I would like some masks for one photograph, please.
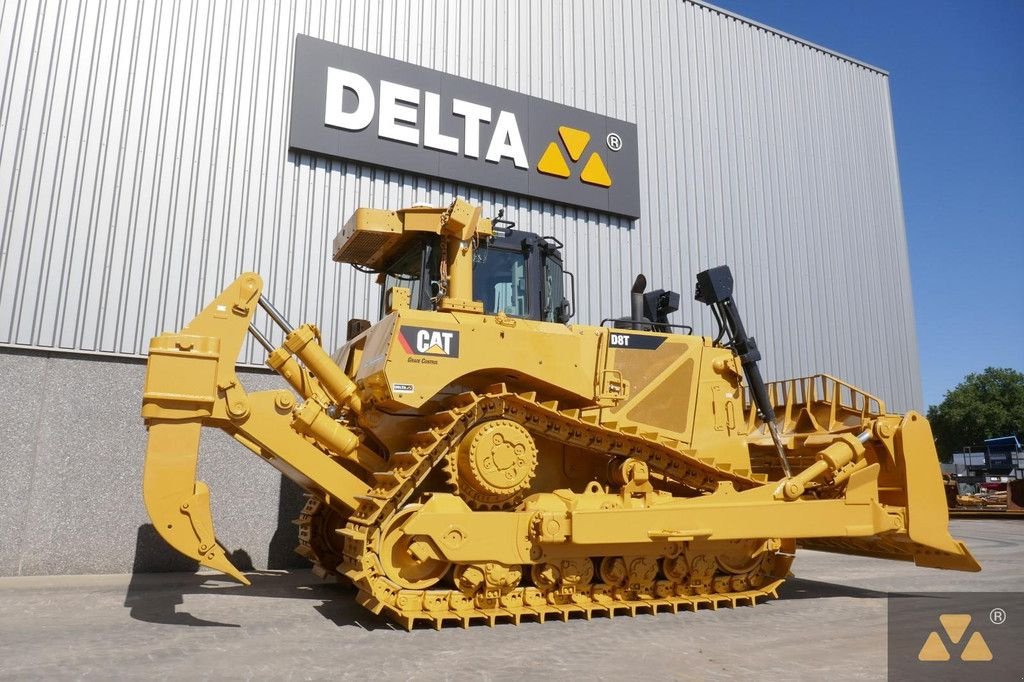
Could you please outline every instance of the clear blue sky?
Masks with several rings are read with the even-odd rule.
[[[1024,372],[1024,0],[942,2],[861,0],[717,0],[712,4],[889,71],[907,233],[925,404],[935,404],[967,374],[989,366],[1010,367]]]

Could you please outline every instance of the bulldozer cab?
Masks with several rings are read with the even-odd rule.
[[[572,276],[564,270],[561,253],[562,243],[553,237],[543,237],[534,233],[508,228],[482,240],[473,251],[472,276],[474,298],[482,304],[484,315],[498,315],[540,321],[565,323],[572,317],[572,305],[566,295],[565,279]],[[442,237],[432,234],[421,234],[407,244],[379,274],[377,280],[381,287],[379,318],[383,319],[387,312],[388,291],[393,287],[402,287],[410,290],[410,307],[417,310],[436,310],[440,292]]]

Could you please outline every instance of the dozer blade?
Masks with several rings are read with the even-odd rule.
[[[144,501],[149,515],[158,533],[173,547],[185,556],[197,560],[200,564],[222,572],[247,585],[251,583],[229,560],[223,547],[216,542],[211,514],[209,490],[205,483],[196,480],[200,433],[203,425],[198,422],[168,423],[150,423],[148,444],[143,480]]]
[[[802,540],[798,544],[804,548],[889,559],[914,561],[918,566],[963,571],[980,571],[981,567],[964,544],[951,536],[948,529],[948,509],[938,460],[930,427],[926,419],[911,411],[902,420],[894,438],[896,464],[902,478],[903,503],[906,509],[906,528],[902,531],[867,537],[831,537]],[[899,494],[898,490],[889,494]]]

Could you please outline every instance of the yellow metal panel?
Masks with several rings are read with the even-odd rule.
[[[293,404],[279,399],[288,392],[278,391],[266,391],[249,395],[251,414],[246,420],[223,425],[225,429],[255,452],[269,461],[284,473],[298,472],[301,476],[296,482],[305,488],[324,492],[331,504],[339,504],[352,510],[359,506],[359,496],[367,494],[368,486],[359,478],[347,470],[334,459],[297,434],[291,425]]]
[[[456,381],[473,384],[482,387],[498,382],[522,383],[545,388],[554,394],[579,404],[593,399],[599,328],[567,326],[561,324],[469,314],[439,314],[427,311],[406,310],[395,314],[395,329],[388,351],[382,383],[389,387],[399,384],[414,387],[411,392],[393,395],[393,400],[407,407],[419,407],[432,398],[442,389]],[[458,334],[458,356],[418,350],[410,344],[403,345],[402,328],[431,330]]]

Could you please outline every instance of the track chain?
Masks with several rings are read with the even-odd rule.
[[[295,552],[313,563],[313,573],[322,579],[327,580],[343,578],[338,568],[343,559],[342,547],[343,541],[335,532],[336,528],[344,522],[345,518],[341,513],[332,508],[318,495],[307,494],[305,504],[298,517],[293,522],[298,528],[298,545]]]
[[[784,555],[767,552],[753,569],[742,575],[714,575],[714,569],[702,580],[684,585],[664,580],[655,581],[645,590],[631,590],[604,583],[544,590],[531,586],[514,588],[500,595],[468,595],[457,589],[405,590],[386,577],[379,553],[386,523],[405,505],[433,469],[444,464],[446,454],[470,427],[498,416],[521,424],[535,435],[609,455],[636,458],[646,462],[650,469],[697,491],[713,491],[721,481],[729,481],[738,489],[747,489],[763,482],[743,471],[729,471],[679,450],[677,441],[659,438],[658,434],[619,429],[579,410],[558,411],[556,402],[538,402],[534,393],[514,394],[499,383],[482,395],[470,392],[452,398],[450,409],[430,416],[428,429],[414,434],[408,450],[391,455],[392,469],[375,473],[376,484],[338,532],[344,536],[344,557],[338,569],[358,587],[358,602],[376,614],[382,611],[409,629],[418,621],[428,622],[439,628],[446,622],[468,623],[482,620],[492,625],[499,620],[518,624],[524,617],[543,621],[549,616],[567,619],[574,613],[582,616],[651,613],[756,603],[759,598],[774,597],[790,560]]]

